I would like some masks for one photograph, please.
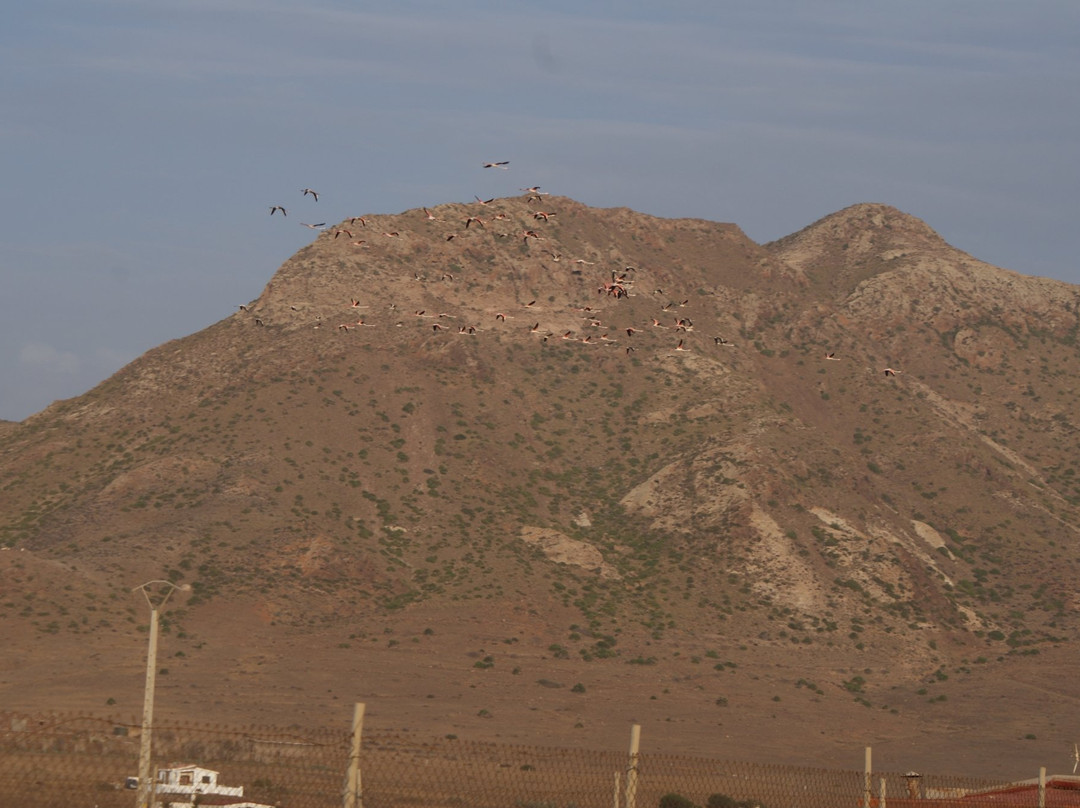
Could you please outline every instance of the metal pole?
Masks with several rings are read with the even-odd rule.
[[[344,808],[363,808],[363,799],[361,782],[360,759],[361,738],[365,707],[365,703],[355,703],[354,708],[354,713],[352,725],[352,738],[344,799]]]
[[[640,736],[641,725],[633,724],[631,732],[631,737],[624,804],[625,808],[636,808],[636,796],[638,780],[638,771]]]
[[[158,628],[158,611],[176,587],[169,581],[150,581],[136,588],[142,592],[151,608],[143,713],[140,741],[140,752],[136,804],[137,808],[150,808],[154,787],[151,777],[152,735]],[[154,584],[165,584],[168,588],[156,607],[151,599],[147,588]]]

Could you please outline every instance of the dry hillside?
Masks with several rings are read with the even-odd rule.
[[[733,224],[659,218],[544,196],[542,218],[525,198],[453,205],[342,222],[285,262],[256,299],[225,321],[150,351],[95,389],[0,430],[0,638],[0,693],[8,706],[139,710],[147,608],[131,588],[164,577],[182,586],[166,604],[160,710],[175,714],[322,724],[346,722],[349,702],[366,701],[374,721],[419,732],[620,748],[632,720],[663,748],[856,768],[868,742],[883,750],[885,765],[1013,776],[1001,765],[1067,767],[1080,696],[1074,675],[1080,608],[1076,587],[1080,489],[1076,406],[1080,288],[992,267],[948,245],[923,222],[886,205],[853,205],[772,244],[755,244]]]

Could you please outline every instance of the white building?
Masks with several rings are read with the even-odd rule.
[[[194,765],[183,765],[158,769],[154,789],[154,808],[195,808],[199,805],[221,808],[274,808],[268,805],[243,800],[243,786],[230,787],[217,784],[219,772]]]

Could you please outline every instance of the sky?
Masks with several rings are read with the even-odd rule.
[[[1080,4],[1073,0],[558,0],[525,3],[514,0],[400,0],[378,4],[354,0],[39,0],[7,4],[0,38],[0,419],[21,420],[58,400],[82,394],[149,349],[209,326],[258,296],[281,264],[318,234],[299,225],[518,193],[530,185],[598,207],[626,206],[651,215],[734,222],[758,243],[780,238],[852,203],[885,202],[923,220],[952,244],[982,260],[1020,272],[1080,284]],[[508,171],[483,169],[483,162],[510,160]],[[284,205],[289,217],[269,216],[271,205]]]

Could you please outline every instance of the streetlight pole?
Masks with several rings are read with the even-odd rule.
[[[153,783],[151,779],[151,738],[152,734],[158,627],[158,613],[176,587],[170,581],[153,580],[136,587],[133,591],[141,591],[151,609],[142,724],[141,733],[136,808],[149,808],[153,791]],[[152,599],[150,588],[155,586],[157,603]]]

